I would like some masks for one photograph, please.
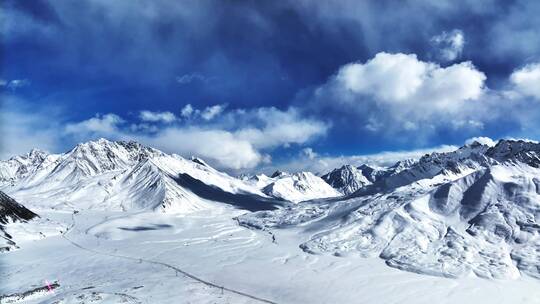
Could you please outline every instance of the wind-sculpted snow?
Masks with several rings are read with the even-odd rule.
[[[378,257],[386,261],[386,265],[408,271],[447,277],[461,277],[473,274],[483,278],[513,279],[525,274],[540,279],[540,170],[537,165],[539,145],[515,141],[501,141],[497,146],[490,148],[483,146],[466,146],[454,152],[427,155],[414,164],[371,185],[344,199],[319,200],[301,203],[285,209],[248,214],[240,217],[239,222],[245,226],[267,230],[292,228],[299,229],[311,236],[299,244],[304,251],[315,254],[332,254],[338,256],[356,255],[364,257]]]

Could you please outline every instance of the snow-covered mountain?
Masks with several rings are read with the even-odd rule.
[[[225,203],[249,210],[271,209],[288,201],[295,202],[317,198],[341,195],[318,177],[310,173],[300,173],[269,177],[259,175],[246,181],[235,178],[216,170],[199,158],[186,159],[174,154],[170,155],[135,142],[99,140],[79,144],[71,150],[62,154],[48,154],[38,150],[0,162],[0,190],[4,191],[32,208],[80,209],[113,210],[152,210],[170,213],[182,213],[211,208],[216,202]]]
[[[492,147],[475,142],[451,152],[427,154],[417,160],[405,160],[386,168],[344,166],[320,178],[309,172],[293,173],[277,172],[271,176],[259,175],[237,179],[214,169],[199,158],[186,159],[131,142],[114,142],[101,140],[80,144],[64,154],[50,155],[36,150],[0,163],[1,180],[0,189],[32,209],[90,209],[118,211],[151,210],[168,213],[185,213],[227,205],[258,212],[247,213],[238,218],[239,224],[269,230],[296,227],[310,236],[298,243],[305,252],[381,257],[390,266],[414,272],[453,277],[466,276],[470,274],[490,278],[515,278],[523,274],[540,278],[540,225],[537,218],[540,214],[540,143],[503,139]]]
[[[263,192],[271,196],[294,202],[299,202],[319,198],[325,198],[341,196],[341,193],[337,191],[322,179],[310,172],[299,172],[292,174],[284,174],[274,177],[274,181],[264,187]]]
[[[244,178],[245,181],[258,188],[261,188],[263,192],[269,196],[289,201],[296,203],[313,199],[335,197],[343,195],[333,188],[321,178],[310,172],[303,172],[291,173],[276,171],[269,177],[263,174],[255,175],[251,177]]]
[[[361,188],[374,182],[377,178],[377,169],[364,165],[358,168],[351,165],[344,165],[343,167],[337,168],[321,177],[325,181],[334,188],[346,195],[352,194]]]
[[[6,230],[5,225],[15,223],[24,223],[39,216],[26,208],[4,193],[0,191],[0,252],[9,251],[16,248],[16,244],[12,236]]]
[[[65,231],[66,226],[60,223],[51,220],[47,218],[43,218],[25,207],[0,190],[0,252],[12,251],[20,248],[21,242],[34,241],[43,239],[49,236],[57,235]]]
[[[241,217],[239,221],[247,226],[268,229],[284,229],[288,227],[300,227],[312,236],[301,243],[301,249],[311,253],[329,253],[340,256],[353,255],[380,257],[390,266],[415,272],[452,277],[466,276],[470,274],[488,278],[517,278],[523,273],[540,279],[540,143],[510,140],[501,140],[493,147],[475,143],[464,146],[454,152],[429,154],[396,170],[390,167],[382,177],[345,198],[310,201],[288,208],[250,214]]]

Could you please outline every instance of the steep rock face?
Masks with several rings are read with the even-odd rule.
[[[274,174],[274,180],[263,188],[263,192],[268,195],[297,203],[303,201],[319,198],[337,197],[342,194],[333,188],[321,178],[309,172],[300,172],[298,173],[290,174],[282,173],[278,175]]]
[[[537,143],[520,140],[516,141],[512,140],[501,140],[493,147],[486,151],[485,155],[500,162],[511,162],[516,164],[523,163],[536,168],[540,167],[540,145]]]
[[[372,183],[374,179],[370,171],[365,176],[363,170],[350,165],[345,165],[340,168],[335,169],[331,172],[322,176],[321,178],[334,188],[346,195],[352,194],[364,186]]]
[[[6,224],[9,222],[22,222],[30,220],[38,216],[38,215],[34,213],[22,205],[18,203],[13,199],[4,193],[5,192],[0,191],[0,224]]]
[[[0,252],[8,251],[12,250],[17,247],[15,242],[10,234],[5,230],[5,224],[26,222],[34,218],[38,217],[38,215],[29,210],[1,191],[0,192]]]
[[[238,220],[247,226],[269,229],[285,229],[289,227],[297,227],[306,232],[307,239],[299,245],[304,251],[312,253],[327,253],[339,256],[350,255],[381,258],[390,266],[409,271],[439,276],[460,277],[472,274],[485,278],[514,279],[524,274],[540,279],[540,172],[538,166],[540,144],[520,141],[503,140],[493,147],[473,144],[448,153],[433,153],[425,156],[396,173],[390,174],[364,188],[381,189],[385,191],[357,191],[354,195],[339,199],[317,200],[296,205],[290,208],[244,215]]]

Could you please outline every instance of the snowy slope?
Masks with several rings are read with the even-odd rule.
[[[370,177],[371,172],[366,170],[366,175],[361,168],[357,168],[353,166],[349,165],[345,165],[326,174],[321,177],[324,180],[330,185],[342,193],[347,195],[355,192],[366,185],[370,184],[374,181]]]
[[[540,278],[540,226],[537,219],[540,209],[540,144],[521,141],[502,140],[492,148],[476,144],[469,145],[452,152],[426,155],[416,162],[361,189],[348,198],[313,201],[296,205],[292,208],[248,214],[239,219],[245,226],[269,229],[300,227],[312,235],[301,243],[301,248],[310,253],[330,253],[337,256],[356,255],[367,257],[380,257],[390,266],[414,272],[451,277],[461,277],[473,274],[481,277],[513,279],[523,274]]]
[[[26,222],[31,219],[37,217],[37,215],[23,206],[18,203],[10,197],[4,193],[0,191],[0,252],[8,251],[12,250],[17,247],[15,242],[12,237],[6,230],[5,224],[21,222]]]
[[[28,154],[24,155],[16,156],[6,161],[0,161],[0,184],[13,183],[30,175],[56,161],[59,155],[50,155],[45,152],[36,149],[32,149]]]
[[[268,195],[297,203],[303,201],[319,198],[324,198],[341,196],[342,194],[333,188],[321,178],[309,172],[297,172],[299,173],[290,174],[286,173],[274,174],[269,183],[261,190]]]
[[[20,242],[31,240],[36,240],[44,238],[47,236],[58,234],[63,227],[62,225],[50,221],[50,220],[41,218],[36,214],[17,202],[12,198],[0,191],[0,253],[20,248]]]
[[[80,144],[64,154],[56,155],[48,155],[42,152],[32,152],[27,155],[13,158],[0,164],[3,179],[0,183],[0,189],[28,205],[40,209],[56,208],[61,209],[130,210],[151,210],[174,213],[181,213],[210,208],[213,203],[221,201],[219,196],[206,199],[194,194],[188,185],[180,185],[178,177],[185,174],[213,189],[219,189],[225,196],[229,194],[240,195],[252,195],[254,205],[269,198],[257,188],[212,168],[199,159],[188,160],[176,155],[169,155],[155,149],[147,147],[135,142],[111,141],[101,139]],[[265,208],[273,208],[270,204]]]
[[[374,185],[362,191],[381,192],[414,182],[420,180],[433,177],[437,175],[445,176],[449,174],[448,180],[482,167],[487,163],[496,161],[484,155],[489,148],[489,146],[474,142],[455,151],[447,153],[434,153],[425,155],[418,160],[410,159],[401,160],[389,167],[377,168],[365,164],[358,167],[347,165],[337,168],[321,177],[333,187],[344,194],[349,195],[369,185]]]
[[[183,213],[212,208],[216,202],[224,202],[248,209],[272,209],[277,204],[284,204],[270,198],[255,186],[216,170],[199,158],[185,159],[177,155],[170,155],[135,142],[111,141],[101,139],[80,144],[64,154],[51,155],[35,150],[28,154],[5,161],[0,163],[1,180],[0,189],[28,205],[39,210],[52,208],[69,210],[78,209],[113,210],[151,210],[170,213]],[[242,204],[235,204],[234,195],[237,195]],[[211,197],[200,193],[213,191]],[[245,205],[249,202],[254,206]]]

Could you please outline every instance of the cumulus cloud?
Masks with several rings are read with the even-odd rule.
[[[496,145],[496,142],[492,139],[488,137],[472,137],[474,138],[470,138],[465,141],[465,144],[468,145],[472,144],[476,142],[481,144],[486,145],[491,147]]]
[[[192,128],[168,128],[152,136],[135,136],[136,139],[147,144],[164,150],[168,152],[172,152],[187,156],[190,155],[195,155],[216,164],[222,168],[235,169],[252,168],[259,164],[265,157],[247,141],[238,138],[230,132],[224,130]]]
[[[200,110],[191,107],[191,114],[196,116],[189,120],[169,119],[167,112],[154,112],[144,111],[140,112],[141,123],[130,123],[125,119],[114,113],[98,114],[88,119],[57,124],[47,129],[51,115],[41,114],[33,117],[27,109],[12,113],[6,110],[2,115],[3,121],[13,121],[17,124],[0,124],[2,131],[10,135],[3,139],[2,145],[10,148],[2,149],[2,156],[26,153],[30,148],[37,147],[59,153],[73,144],[101,137],[106,137],[113,140],[136,140],[169,153],[176,153],[185,156],[200,156],[220,169],[237,170],[249,169],[271,161],[270,153],[276,148],[297,144],[301,145],[325,134],[328,126],[314,119],[303,117],[297,109],[280,110],[275,108],[261,108],[226,110],[225,105],[219,105],[221,115],[215,114],[211,120],[204,119],[203,115],[210,107]],[[166,125],[159,123],[159,122],[170,122]],[[56,117],[53,121],[62,121]]]
[[[98,114],[96,116],[86,120],[74,123],[70,123],[66,124],[64,130],[66,134],[73,135],[83,138],[93,134],[98,134],[106,136],[110,136],[119,134],[120,132],[119,126],[126,121],[117,115],[109,113],[104,115]]]
[[[158,112],[146,111],[146,110],[140,112],[139,116],[141,120],[149,122],[159,122],[170,123],[176,120],[176,116],[171,112],[165,111],[167,112]]]
[[[186,104],[181,110],[181,116],[185,118],[188,118],[193,114],[194,110],[193,106],[190,104]]]
[[[449,32],[445,31],[438,35],[432,37],[431,42],[436,49],[437,55],[438,58],[443,61],[454,61],[460,57],[464,47],[465,43],[465,38],[463,32],[456,29]]]
[[[313,98],[315,106],[324,109],[338,109],[347,114],[356,113],[358,122],[366,129],[375,132],[407,131],[426,132],[440,128],[477,128],[482,126],[482,112],[476,110],[483,105],[481,98],[484,94],[486,76],[470,62],[464,62],[443,67],[435,63],[420,61],[415,54],[392,54],[383,52],[364,63],[352,63],[344,66],[324,85],[315,90]]]
[[[206,107],[201,113],[201,117],[205,120],[210,120],[214,118],[220,114],[225,110],[226,106],[227,105],[222,104],[219,104],[208,107]]]
[[[252,143],[255,147],[263,149],[281,146],[287,146],[291,144],[303,144],[314,138],[325,135],[329,126],[321,121],[302,117],[297,108],[290,108],[286,111],[282,111],[272,107],[268,108],[261,108],[251,111],[234,113],[235,121],[245,121],[246,119],[256,120],[256,124],[241,129],[236,132],[237,136]]]
[[[318,155],[312,148],[308,147],[305,148],[301,150],[301,155],[304,157],[306,157],[311,160],[315,159]]]
[[[511,74],[510,79],[511,82],[519,93],[539,99],[540,99],[540,63],[535,63],[533,64],[529,64],[521,68],[516,70]]]
[[[221,168],[237,170],[255,167],[270,161],[269,152],[278,147],[284,147],[295,144],[301,145],[325,134],[328,126],[320,121],[303,117],[297,109],[291,107],[285,111],[273,108],[238,109],[225,112],[219,117],[215,116],[211,122],[202,116],[210,107],[202,111],[192,109],[193,113],[200,113],[202,121],[191,121],[185,125],[178,125],[165,128],[151,134],[129,134],[125,135],[170,152],[179,153],[183,155],[194,155],[202,157]],[[226,109],[220,104],[220,113]]]

